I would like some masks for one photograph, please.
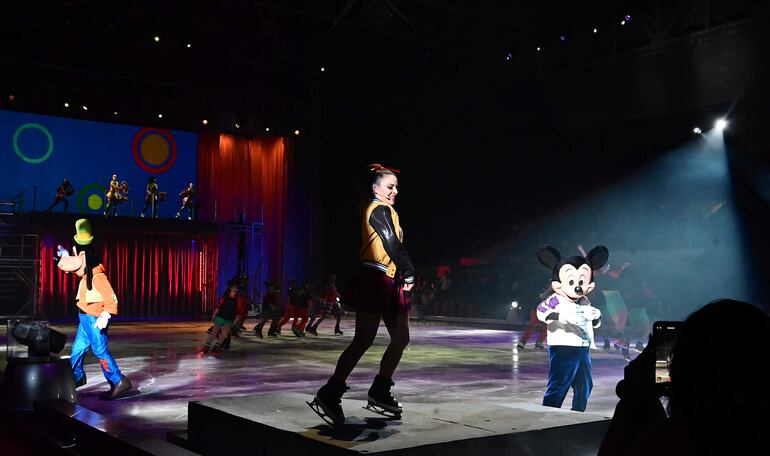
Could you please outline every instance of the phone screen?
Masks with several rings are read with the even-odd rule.
[[[662,384],[670,382],[669,366],[672,349],[675,343],[678,329],[682,322],[672,321],[656,321],[653,327],[653,338],[655,346],[655,355],[656,359],[655,366],[655,383]]]

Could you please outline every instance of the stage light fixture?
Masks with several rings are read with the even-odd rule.
[[[14,101],[15,99],[15,95],[10,93],[8,97],[9,101]]]
[[[82,107],[83,110],[87,111],[88,109],[88,107],[84,105]]]
[[[265,129],[266,132],[269,132],[270,130],[269,126],[268,128],[267,126]]]
[[[20,320],[10,319],[6,321],[8,348],[3,378],[0,384],[0,402],[5,410],[32,412],[35,401],[52,399],[63,400],[72,404],[76,403],[74,376],[69,357],[58,355],[66,346],[66,335],[51,328],[48,321],[40,320]],[[22,349],[22,344],[27,350]]]
[[[567,40],[567,36],[565,35],[560,35],[560,41],[564,42],[565,41]]]
[[[719,118],[721,119],[717,119],[715,123],[715,128],[720,131],[725,129],[727,126],[727,120],[723,118]]]
[[[160,41],[160,37],[156,35],[155,37],[154,35],[154,40],[155,42],[159,42]]]
[[[29,356],[47,356],[51,353],[57,354],[62,351],[66,343],[66,336],[63,334],[49,327],[48,322],[42,321],[23,320],[18,322],[13,326],[12,333],[13,338],[21,344],[27,346],[29,351]]]
[[[234,126],[237,130],[238,129],[240,128],[240,125],[237,123],[235,123]]]
[[[621,24],[620,22],[621,26],[622,26],[626,24],[626,21],[625,20],[621,20]]]
[[[67,102],[65,102],[64,105],[65,108],[68,108],[69,107],[69,103]]]
[[[596,28],[594,28],[593,31],[594,34],[598,33],[598,29]]]
[[[508,61],[512,60],[513,56],[514,55],[510,52],[509,51],[506,55],[506,60]]]
[[[203,125],[207,125],[208,123],[207,119],[203,119],[202,122]]]
[[[511,304],[511,309],[517,309],[519,306],[518,302],[516,301],[512,301]]]
[[[699,134],[703,131],[698,127],[694,127],[692,131],[696,134]]]
[[[321,67],[320,70],[321,72],[325,72],[325,67]]]
[[[539,52],[541,51],[541,47],[539,46],[535,49]]]
[[[163,114],[161,113],[159,113],[158,116],[158,118],[162,119],[163,118]]]
[[[117,116],[119,114],[117,113],[119,112],[115,111],[114,110],[113,115]]]
[[[299,129],[295,129],[294,132],[295,136],[299,136],[300,135],[300,131]]]
[[[186,47],[189,48],[191,48],[191,43],[187,43]]]
[[[631,15],[628,15],[628,14],[624,16],[624,20],[628,22],[630,22],[632,19]]]

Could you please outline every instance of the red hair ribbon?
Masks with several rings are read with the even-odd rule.
[[[385,170],[390,171],[394,173],[400,173],[400,171],[396,169],[390,168],[385,167],[378,163],[374,164],[369,164],[370,171],[380,171]]]

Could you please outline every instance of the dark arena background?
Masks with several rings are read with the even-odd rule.
[[[622,389],[615,387],[645,351],[656,321],[682,321],[712,301],[727,298],[769,311],[770,253],[770,3],[748,0],[530,2],[435,0],[340,0],[53,2],[8,0],[0,12],[0,317],[0,445],[2,454],[389,454],[596,454],[617,438]],[[332,428],[307,407],[356,333],[356,310],[346,306],[344,291],[360,268],[361,221],[355,177],[372,162],[400,170],[397,209],[416,275],[409,314],[411,339],[393,379],[393,392],[405,409],[398,421],[362,409],[389,337],[385,324],[347,382],[351,388],[342,401],[347,423]],[[542,405],[549,377],[549,345],[539,338],[534,309],[551,291],[551,273],[535,255],[547,243],[566,256],[584,254],[598,244],[608,247],[609,263],[594,272],[596,287],[587,298],[603,313],[590,356],[593,387],[585,413],[569,410],[571,391],[561,409]],[[96,356],[85,355],[86,384],[75,389],[68,368],[78,323],[78,278],[57,268],[59,245],[71,252],[77,219],[90,219],[95,247],[118,299],[119,312],[109,323],[109,348],[132,390],[115,401],[100,398],[110,388]],[[290,287],[306,287],[312,305],[323,306],[334,273],[345,313],[337,330],[331,316],[314,333],[284,326],[278,337],[257,337],[254,327],[269,309],[268,294],[275,289],[280,318],[288,307]],[[248,317],[221,352],[203,353],[214,310],[233,281],[247,304]],[[761,326],[754,320],[716,327],[709,342],[755,353],[741,338]],[[45,334],[46,357],[15,331],[31,321]],[[113,213],[107,195],[113,174],[125,184]],[[159,184],[156,217],[144,198],[151,178]],[[183,208],[184,191],[191,183],[196,191],[189,208]],[[67,336],[61,353],[54,350],[54,333]],[[770,451],[748,439],[746,445],[758,455]],[[72,188],[57,194],[64,178]],[[739,362],[721,358],[726,370]]]

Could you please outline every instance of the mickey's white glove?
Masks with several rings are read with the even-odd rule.
[[[601,318],[601,312],[599,309],[592,306],[587,306],[584,310],[587,319],[592,321]]]
[[[94,324],[94,328],[99,329],[103,329],[107,327],[109,322],[110,317],[111,319],[111,315],[108,311],[103,311]]]

